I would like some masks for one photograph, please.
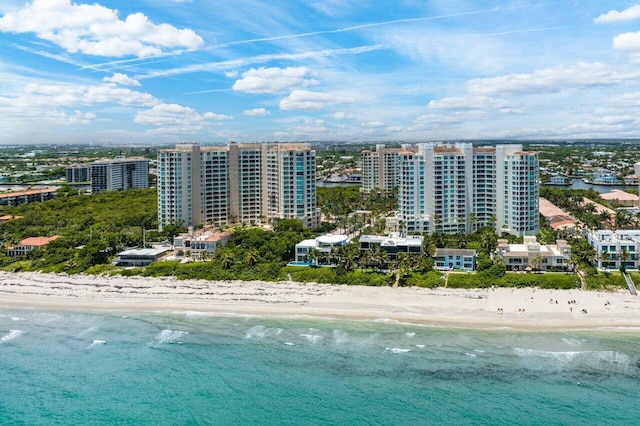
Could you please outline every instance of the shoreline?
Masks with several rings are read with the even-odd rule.
[[[82,312],[155,313],[193,313],[215,316],[233,315],[336,320],[386,322],[438,327],[488,330],[503,329],[534,331],[588,330],[597,331],[637,331],[640,327],[640,299],[626,292],[609,292],[528,288],[450,289],[441,288],[431,289],[412,287],[374,287],[288,282],[176,280],[170,277],[151,278],[139,277],[68,275],[33,273],[0,272],[0,309],[60,310]]]

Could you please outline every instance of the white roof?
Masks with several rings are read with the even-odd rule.
[[[302,241],[297,244],[296,243],[296,247],[305,247],[312,248],[317,246],[316,241],[315,239],[308,239]]]
[[[349,241],[348,240],[348,236],[344,235],[326,234],[327,235],[320,236],[316,238],[317,241],[322,244],[335,244],[345,242]]]
[[[119,256],[129,256],[133,255],[138,256],[155,256],[167,252],[170,248],[147,248],[141,249],[135,248],[137,249],[132,249],[126,250],[117,254]]]

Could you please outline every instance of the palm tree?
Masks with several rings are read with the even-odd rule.
[[[235,255],[232,250],[228,249],[225,249],[220,251],[219,260],[223,267],[228,269],[229,268],[235,263]]]
[[[382,269],[390,261],[388,253],[379,245],[375,245],[371,252],[371,259],[372,263],[376,265],[377,269]]]
[[[432,257],[435,256],[437,248],[435,243],[431,237],[429,236],[428,236],[424,238],[423,243],[423,254],[428,257]]]
[[[624,264],[630,257],[630,255],[629,251],[625,248],[624,248],[620,251],[619,255],[620,263],[620,270],[625,273],[626,268]]]
[[[472,212],[469,214],[469,218],[472,225],[472,233],[476,232],[477,231],[477,227],[478,219],[476,214]]]
[[[497,237],[494,231],[488,229],[484,230],[481,236],[481,247],[487,254],[491,254],[497,247]]]
[[[542,260],[543,260],[542,256],[538,254],[539,255],[537,255],[531,259],[531,263],[534,269],[536,270],[540,270]]]
[[[259,252],[254,248],[250,248],[245,254],[245,263],[250,267],[254,266],[259,262],[260,258]]]
[[[395,281],[393,287],[394,289],[398,287],[400,280],[407,276],[414,267],[416,262],[415,256],[409,253],[403,252],[398,254],[397,261],[395,265]]]
[[[311,248],[306,256],[309,261],[311,261],[314,266],[318,266],[319,260],[321,259],[322,255],[322,254],[319,250],[315,248]]]
[[[610,255],[608,252],[602,252],[600,256],[601,266],[602,267],[604,263],[609,261],[611,256]]]
[[[358,247],[352,243],[340,247],[335,250],[335,254],[337,258],[337,266],[347,272],[351,272],[354,271],[358,263],[359,251]]]

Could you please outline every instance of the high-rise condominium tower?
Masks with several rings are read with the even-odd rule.
[[[378,144],[375,151],[366,150],[362,152],[362,188],[364,192],[368,192],[374,189],[392,190],[398,186],[398,156],[402,149],[398,148],[385,148],[383,144]]]
[[[535,235],[539,228],[538,205],[539,188],[538,181],[538,159],[535,153],[522,151],[522,145],[506,145],[495,147],[473,148],[471,144],[464,143],[454,144],[429,143],[419,145],[417,151],[405,150],[398,153],[398,221],[406,232],[426,232],[463,233],[474,232],[479,226],[494,225],[498,231],[508,232],[517,235]]]
[[[130,158],[118,157],[114,159],[97,161],[90,164],[91,189],[93,193],[115,190],[125,190],[135,188],[149,188],[148,160],[145,158]]]
[[[294,218],[301,220],[306,227],[319,226],[320,216],[316,204],[315,177],[315,153],[308,144],[241,144],[231,143],[225,147],[201,147],[196,144],[181,144],[172,149],[161,150],[158,154],[158,212],[160,227],[172,223],[188,226],[202,224],[225,224],[231,222],[256,223],[272,219]]]

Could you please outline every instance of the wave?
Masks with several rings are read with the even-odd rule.
[[[102,340],[93,340],[93,341],[89,346],[88,344],[87,348],[91,348],[95,346],[104,345],[106,344],[106,341]]]
[[[404,334],[408,337],[413,337],[415,336],[415,332],[407,332]]]
[[[303,337],[309,341],[309,342],[314,343],[314,344],[319,342],[322,341],[323,337],[319,335],[309,334],[300,334],[301,337]]]
[[[246,339],[259,338],[264,338],[268,336],[277,336],[281,334],[284,330],[281,328],[269,328],[262,325],[256,325],[247,331],[245,337]]]
[[[399,354],[411,352],[411,350],[410,349],[398,348],[385,348],[385,351],[391,352],[395,354]]]
[[[8,318],[12,320],[13,321],[24,321],[27,319],[20,317],[13,316],[2,314],[0,314],[0,318]]]
[[[347,342],[349,337],[348,333],[338,329],[337,329],[333,331],[333,336],[335,343],[340,344],[342,344]]]
[[[613,370],[626,372],[632,364],[631,358],[624,353],[613,351],[549,351],[518,348],[514,348],[515,353],[524,360],[534,361],[530,367],[544,369],[549,367],[558,369],[569,366],[577,368],[584,368],[592,370],[607,371]],[[545,361],[541,363],[534,362],[536,359]]]
[[[177,343],[179,344],[183,342],[177,341],[177,339],[190,333],[183,331],[177,331],[165,329],[160,332],[155,336],[155,340],[160,343]]]
[[[9,333],[8,333],[0,339],[0,342],[4,343],[12,340],[18,337],[24,333],[23,331],[19,330],[9,330]]]

